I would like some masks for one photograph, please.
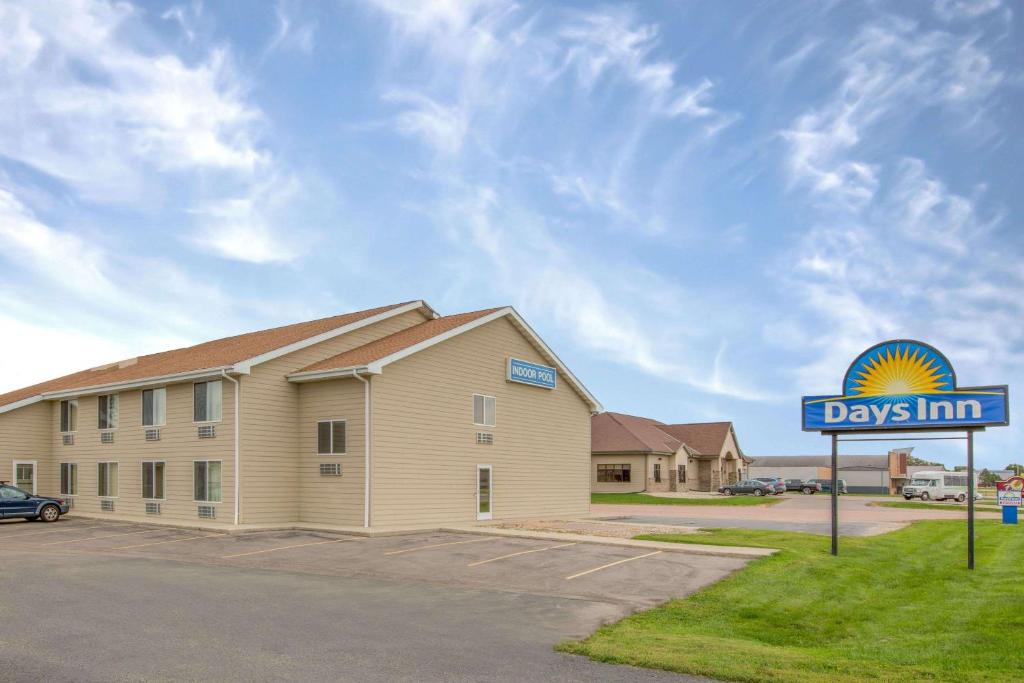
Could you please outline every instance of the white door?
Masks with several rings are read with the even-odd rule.
[[[477,470],[477,520],[492,520],[492,469],[491,465],[478,465]]]
[[[36,461],[13,461],[13,482],[16,487],[36,495]]]

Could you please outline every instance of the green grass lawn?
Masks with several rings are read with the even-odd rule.
[[[967,571],[965,525],[962,521],[920,521],[902,530],[881,536],[840,538],[840,557],[829,556],[829,537],[801,533],[724,529],[697,535],[654,535],[639,538],[674,542],[773,547],[782,552],[753,562],[732,576],[693,595],[606,626],[584,641],[563,643],[558,649],[606,661],[663,669],[732,681],[812,682],[893,681],[967,681],[1022,680],[1018,661],[1024,636],[1024,529],[988,521],[977,522],[977,570]]]
[[[909,501],[887,501],[872,504],[875,506],[911,509],[935,509],[957,511],[966,513],[967,509],[966,504],[952,503]],[[976,502],[975,507],[976,511],[999,512],[1000,508],[995,505]]]
[[[766,496],[762,497],[748,496],[728,496],[684,498],[676,498],[660,497],[637,493],[592,493],[592,504],[643,505],[667,505],[734,506],[773,505],[781,502],[782,498],[778,496]]]

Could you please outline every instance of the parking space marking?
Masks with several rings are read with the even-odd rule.
[[[468,564],[467,567],[473,567],[501,560],[529,554],[577,545],[576,542],[562,544],[517,552],[475,562]]]
[[[484,538],[441,543],[421,546],[384,553],[384,555],[396,555],[401,554],[434,548],[457,545],[497,540],[500,537],[495,537],[491,538]]]
[[[336,539],[291,545],[236,554],[222,556],[221,559],[227,559],[258,554],[272,552],[289,549],[309,546],[329,544],[350,541],[359,540],[354,538],[344,538],[342,539]]]
[[[99,528],[110,528],[110,525],[104,524],[103,525],[85,526],[86,527],[73,526],[42,531],[11,534],[8,536],[4,536],[4,538],[21,538],[27,536],[31,536],[61,532],[92,529]],[[127,525],[114,525],[117,526],[129,526]]]
[[[192,536],[183,538],[147,543],[115,547],[109,549],[111,550],[132,549],[152,546],[171,543],[176,543],[185,541],[221,537],[229,535],[227,534],[210,534],[212,535],[198,536]]]
[[[67,539],[39,544],[39,546],[46,546],[60,544],[102,539],[119,536],[146,533],[152,533],[158,531],[166,531],[166,529],[145,529],[143,530],[135,531],[91,537],[75,539]]]
[[[660,550],[642,555],[624,559],[613,562],[591,569],[571,575],[566,577],[566,580],[571,580],[596,572],[621,564],[641,559],[662,553],[663,551]]]

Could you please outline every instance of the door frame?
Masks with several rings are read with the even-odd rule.
[[[488,464],[478,464],[476,470],[476,480],[475,485],[476,491],[475,495],[476,505],[476,519],[479,521],[493,520],[494,494],[493,465]],[[485,469],[488,470],[488,497],[488,512],[484,513],[480,511],[481,498],[480,493],[480,472]]]
[[[37,495],[38,475],[38,460],[14,460],[12,463],[12,485],[18,487],[17,470],[18,464],[25,465],[32,465],[33,478],[32,479],[32,490],[29,492],[33,495]]]

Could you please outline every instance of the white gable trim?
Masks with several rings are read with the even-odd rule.
[[[0,407],[0,414],[12,411],[16,409],[37,403],[43,400],[42,395],[35,395]]]
[[[435,318],[439,315],[421,299],[329,331],[270,351],[255,357],[236,363],[232,371],[241,374],[250,374],[252,367],[337,337],[350,332],[417,309],[425,309],[428,317]]]
[[[603,408],[600,403],[515,310],[511,307],[505,307],[469,322],[365,365],[333,369],[301,372],[288,375],[288,379],[295,382],[309,382],[351,376],[355,373],[381,374],[384,367],[418,352],[503,317],[509,317],[520,331],[527,337],[570,383],[577,392],[590,404],[592,412],[602,412]]]

